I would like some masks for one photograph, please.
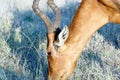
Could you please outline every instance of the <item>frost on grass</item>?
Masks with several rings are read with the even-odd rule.
[[[0,79],[5,80],[41,80],[46,79],[47,71],[47,61],[45,52],[46,48],[46,42],[47,44],[46,35],[47,31],[44,24],[40,18],[34,14],[31,8],[32,2],[33,0],[26,1],[24,0],[0,0],[0,30]],[[72,74],[71,80],[120,80],[120,25],[116,25],[112,23],[108,24],[93,35],[93,36],[87,45],[78,61],[78,63],[73,75]],[[61,28],[65,25],[69,25],[77,8],[79,4],[79,3],[74,2],[71,0],[70,1],[64,0],[64,2],[58,3],[58,4],[61,9],[62,17],[61,24]],[[53,16],[54,18],[54,15],[50,9],[49,10],[48,6],[45,7],[41,6],[39,7],[43,7],[44,12],[48,11],[46,14],[54,21]],[[81,0],[74,0],[78,2]],[[45,5],[44,0],[40,0],[43,1]],[[54,1],[57,2],[57,0]]]

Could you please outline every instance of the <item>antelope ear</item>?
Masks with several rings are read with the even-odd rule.
[[[69,30],[67,26],[68,25],[65,25],[61,32],[59,34],[56,41],[55,40],[54,45],[59,47],[63,45],[64,45],[65,41],[66,41],[69,35]]]

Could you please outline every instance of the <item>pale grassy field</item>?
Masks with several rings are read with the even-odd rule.
[[[46,46],[47,41],[46,36],[47,31],[44,24],[40,18],[34,14],[31,7],[33,0],[0,0],[0,80],[45,80],[47,76],[47,61],[45,52]],[[120,80],[120,25],[109,23],[95,33],[85,48],[79,60],[76,68],[70,80]],[[65,25],[69,25],[78,6],[81,0],[74,0],[76,1],[70,0],[55,0],[56,4],[58,5],[61,10],[62,16],[61,24],[61,28]],[[41,0],[40,7],[52,20],[53,22],[53,14],[46,4],[46,0]]]

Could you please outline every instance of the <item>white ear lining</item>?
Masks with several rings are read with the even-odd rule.
[[[59,47],[63,45],[64,45],[64,44],[67,39],[69,35],[69,30],[67,26],[68,25],[65,25],[61,32],[60,32],[58,36],[57,41],[54,42],[55,45]]]

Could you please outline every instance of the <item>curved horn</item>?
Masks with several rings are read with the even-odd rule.
[[[54,25],[53,25],[55,30],[60,27],[60,24],[61,20],[60,22],[61,18],[61,13],[59,9],[56,5],[53,0],[48,0],[47,4],[48,2],[48,4],[55,14],[55,18]]]
[[[48,17],[40,10],[38,6],[39,6],[39,1],[41,0],[34,0],[33,3],[32,7],[34,12],[43,20],[46,25],[47,29],[48,29],[48,33],[52,33],[54,30],[53,24],[52,23]]]

